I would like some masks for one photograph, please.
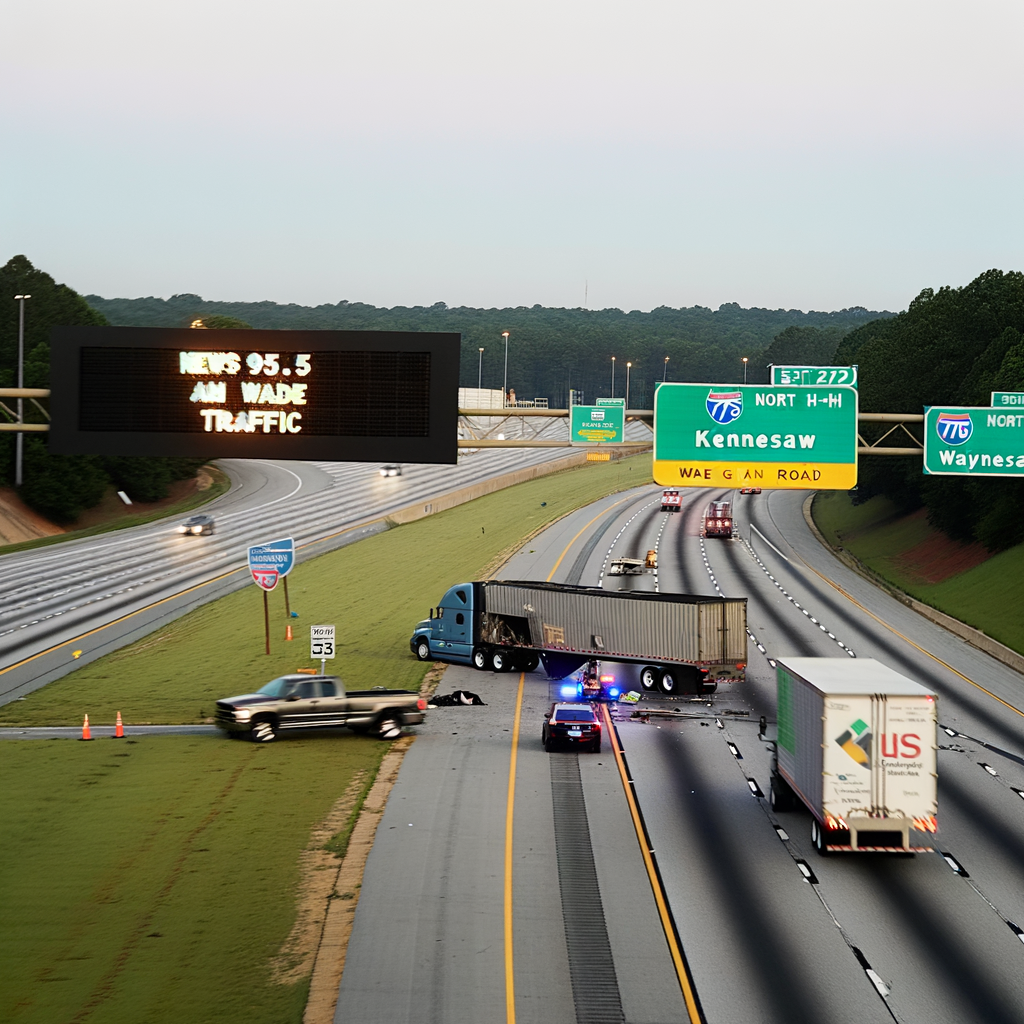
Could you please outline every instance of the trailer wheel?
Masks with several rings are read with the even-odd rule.
[[[676,672],[670,669],[667,669],[662,672],[660,682],[660,690],[667,695],[673,694],[678,688],[678,682],[676,676]]]
[[[417,639],[415,650],[417,658],[421,661],[427,661],[431,660],[431,654],[429,646],[429,640],[425,637],[421,637]]]
[[[822,856],[827,856],[830,852],[827,847],[823,830],[816,818],[812,818],[811,829],[811,835],[812,843],[816,852]]]
[[[650,666],[645,666],[640,673],[640,684],[644,691],[652,691],[657,688],[660,678],[660,674],[657,668]]]
[[[534,672],[539,667],[540,659],[537,654],[530,654],[525,660],[523,667],[523,671],[530,673]]]
[[[506,673],[510,671],[512,667],[512,657],[504,651],[496,650],[490,654],[490,665],[493,672],[500,673]]]
[[[473,650],[471,659],[474,668],[481,671],[485,671],[488,666],[488,654],[485,648],[478,647]]]

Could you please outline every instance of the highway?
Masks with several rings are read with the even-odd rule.
[[[431,711],[402,766],[367,862],[335,1022],[372,1019],[415,1022],[673,1021],[746,1022],[1024,1022],[1024,699],[1021,676],[908,609],[842,565],[817,542],[802,516],[803,492],[732,495],[739,529],[733,540],[700,537],[700,515],[707,501],[729,493],[689,490],[681,514],[661,514],[658,489],[650,487],[603,500],[568,517],[534,539],[506,565],[501,576],[748,597],[749,665],[747,680],[704,698],[645,698],[640,708],[677,709],[687,717],[634,719],[623,705],[612,712],[633,786],[625,786],[609,743],[600,755],[545,754],[539,740],[541,716],[558,689],[541,674],[496,676],[453,665],[442,679],[443,692],[460,687],[479,692],[488,705]],[[784,655],[876,658],[939,693],[939,830],[933,854],[819,856],[812,851],[809,812],[772,813],[768,807],[769,745],[758,737],[758,717],[767,717],[767,740],[775,738],[774,659]],[[660,555],[658,577],[607,577],[611,556],[640,556],[654,546]],[[627,789],[635,794],[662,881],[652,885],[632,817]],[[667,926],[656,900],[661,893],[672,914]],[[676,933],[684,970],[673,961]]]
[[[217,460],[232,482],[231,490],[202,509],[216,516],[216,532],[211,536],[183,536],[177,532],[178,518],[0,557],[0,573],[4,581],[4,601],[0,611],[0,704],[13,700],[145,634],[197,606],[249,583],[245,562],[247,546],[292,535],[300,561],[385,529],[382,519],[389,514],[500,475],[564,458],[569,449],[483,449],[461,452],[456,466],[406,464],[400,477],[382,478],[377,464],[243,460]],[[521,430],[531,436],[539,424],[511,419],[504,428],[511,438]],[[633,440],[651,436],[644,424],[630,423],[626,432]],[[565,434],[563,423],[543,428],[541,436]]]

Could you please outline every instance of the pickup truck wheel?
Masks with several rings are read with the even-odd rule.
[[[660,688],[662,692],[668,695],[673,694],[678,688],[678,683],[675,672],[671,669],[667,669],[661,674],[660,684]]]
[[[505,673],[510,671],[512,667],[512,657],[504,651],[496,650],[491,653],[490,660],[491,669],[495,672],[500,673]]]
[[[420,661],[427,661],[432,660],[428,641],[426,637],[421,637],[417,639],[415,650],[415,654]]]
[[[488,666],[488,655],[486,649],[478,647],[474,649],[471,658],[474,668],[481,671],[485,671]]]
[[[650,666],[645,666],[642,670],[640,676],[641,687],[646,691],[653,691],[658,686],[660,675],[656,667]]]
[[[378,719],[376,727],[376,731],[379,738],[383,740],[387,740],[396,739],[401,733],[402,722],[401,717],[392,712],[385,712]]]
[[[250,727],[250,737],[253,742],[262,743],[272,742],[277,736],[277,725],[272,719],[266,718],[262,718],[254,720]]]

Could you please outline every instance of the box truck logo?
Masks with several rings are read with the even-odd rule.
[[[743,410],[742,392],[720,392],[710,391],[706,400],[706,407],[709,414],[716,423],[726,425],[739,418]]]
[[[835,739],[837,743],[857,764],[870,769],[871,745],[871,733],[867,724],[863,720],[859,719]]]
[[[891,736],[891,750],[887,741],[890,737],[882,733],[882,757],[889,759],[915,759],[921,755],[921,737],[917,734],[907,734],[899,735],[894,732]],[[900,746],[904,747],[902,753],[898,750]]]

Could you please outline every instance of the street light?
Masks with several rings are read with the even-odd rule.
[[[743,382],[745,386],[747,382],[747,371],[748,357],[742,357],[743,366],[744,374],[744,380]]]
[[[478,381],[478,390],[482,389],[482,355],[484,351],[484,347],[480,347],[478,351],[479,351]]]
[[[510,331],[505,331],[501,333],[505,341],[505,357],[504,368],[503,391],[503,408],[507,403],[508,388],[507,383],[508,353],[508,342]]]
[[[664,365],[663,382],[668,382],[668,370],[669,356],[664,356]]]
[[[24,385],[23,369],[24,355],[24,302],[32,297],[27,294],[21,294],[14,297],[19,303],[18,365],[18,388],[22,389]],[[16,438],[15,487],[21,487],[23,480],[23,432],[19,431]],[[23,400],[20,396],[17,401],[17,414],[19,424],[24,422],[23,417]]]
[[[611,393],[610,397],[614,399],[615,379],[615,371],[616,357],[612,355],[611,360]]]
[[[629,409],[629,399],[630,377],[630,370],[632,365],[631,361],[627,361],[627,377],[625,395],[625,407]]]

